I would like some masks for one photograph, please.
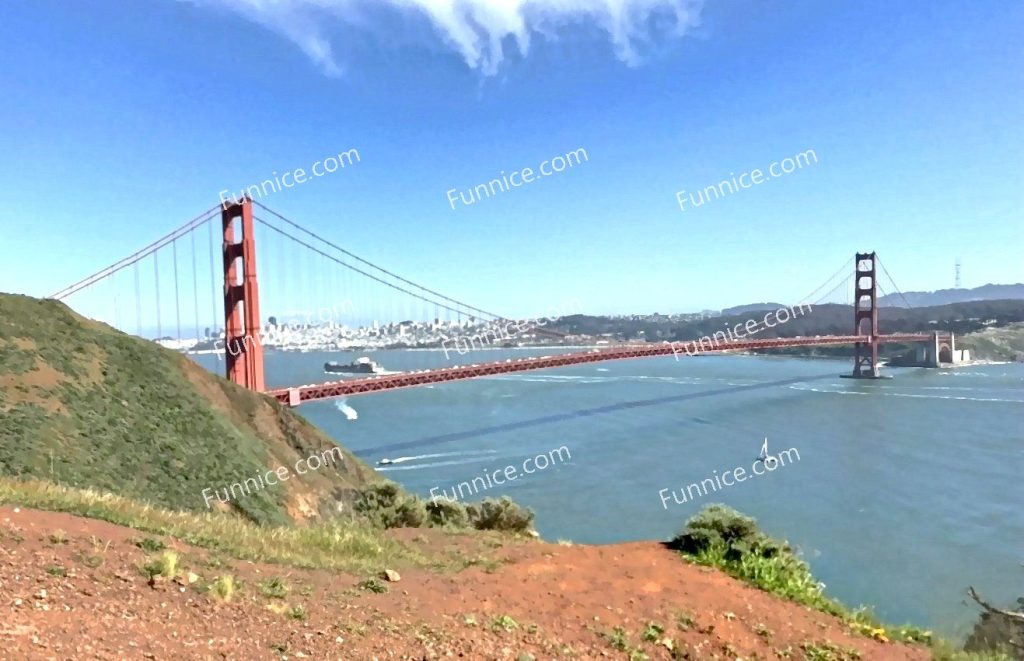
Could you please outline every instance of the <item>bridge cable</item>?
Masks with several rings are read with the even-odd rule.
[[[158,262],[158,252],[153,252],[154,265],[155,281],[157,322],[157,341],[162,337],[161,311],[160,300],[159,271]]]
[[[254,200],[253,203],[293,227],[356,260],[416,288],[455,304],[494,318],[498,320],[507,321],[502,316],[474,307],[451,298],[402,277],[352,253],[294,222],[259,202]],[[365,275],[372,277],[364,272],[359,271]],[[377,279],[379,283],[384,281]],[[395,287],[401,291],[405,290]],[[348,265],[338,261],[344,265]]]
[[[189,221],[180,227],[136,252],[93,274],[65,288],[50,296],[51,299],[61,300],[92,284],[142,260],[166,245],[171,241],[199,226],[220,209],[219,204]]]
[[[197,342],[201,341],[199,329],[199,313],[198,290],[197,262],[196,253],[195,230],[189,234],[190,238],[192,257],[193,281],[194,307],[195,335]]]
[[[142,336],[141,327],[142,320],[141,303],[140,280],[139,271],[139,265],[137,262],[133,265],[134,275],[136,313],[136,334],[140,337]]]
[[[450,311],[459,312],[458,310],[447,305],[427,298],[419,294],[382,279],[344,262],[336,257],[326,253],[304,241],[273,225],[264,219],[254,216],[255,220],[272,230],[290,239],[297,244],[305,247],[336,263],[361,274],[375,281],[393,289],[397,290],[421,300],[432,302]]]
[[[809,294],[802,299],[803,301],[807,301],[836,278],[841,273],[845,270],[847,270],[854,258],[850,258],[831,276]],[[835,287],[825,295],[826,297],[834,291]],[[814,303],[817,304],[821,299],[820,299]],[[846,278],[842,281],[845,282]]]
[[[174,277],[175,303],[176,311],[176,325],[177,339],[180,343],[181,337],[181,326],[180,303],[179,281],[178,274],[177,251],[176,247],[177,239],[172,242],[173,273]]]
[[[897,293],[909,309],[913,309],[913,307],[906,298],[892,277],[888,272],[883,262],[876,256],[876,260],[882,267],[883,271],[890,281]]]
[[[212,323],[211,336],[217,335],[217,327],[218,319],[217,310],[216,281],[214,263],[214,248],[215,244],[214,240],[213,227],[214,223],[212,221],[207,222],[209,239],[209,267],[210,277],[211,299]]]

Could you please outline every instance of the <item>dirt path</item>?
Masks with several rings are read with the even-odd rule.
[[[152,585],[138,568],[155,555],[136,545],[146,534],[111,524],[62,514],[0,507],[0,657],[16,659],[71,658],[130,659],[257,658],[394,659],[466,658],[471,659],[633,658],[670,659],[802,659],[829,649],[832,659],[928,659],[924,649],[877,642],[853,633],[836,619],[777,599],[712,570],[691,565],[656,543],[634,543],[605,546],[564,546],[530,542],[488,549],[490,558],[480,555],[476,540],[417,530],[396,531],[398,537],[428,546],[463,545],[469,567],[457,573],[402,568],[399,582],[378,581],[389,590],[379,594],[356,586],[367,577],[303,570],[224,559],[166,538],[162,541],[180,554],[185,579]],[[233,575],[242,585],[229,603],[216,600],[201,588],[221,573]],[[289,589],[282,598],[271,596],[259,584],[278,577]],[[189,570],[200,578],[189,584]]]

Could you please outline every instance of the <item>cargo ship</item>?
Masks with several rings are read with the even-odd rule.
[[[342,364],[335,361],[329,361],[324,364],[324,371],[328,373],[367,375],[382,374],[388,372],[379,365],[379,364],[367,357],[362,357],[346,364]]]

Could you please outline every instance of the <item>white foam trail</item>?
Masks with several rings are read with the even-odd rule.
[[[983,398],[960,396],[951,396],[929,395],[914,394],[890,392],[875,392],[832,390],[828,390],[812,388],[802,388],[794,386],[789,386],[790,389],[800,391],[844,395],[855,395],[893,397],[900,397],[926,399],[956,400],[963,401],[1018,403],[1024,403],[1024,400],[995,398]]]
[[[470,457],[455,461],[447,461],[418,464],[407,466],[397,466],[393,467],[389,465],[382,467],[375,467],[375,470],[379,472],[407,470],[415,470],[445,466],[451,466],[492,460],[494,457],[484,456],[482,457]]]
[[[343,399],[335,400],[334,405],[341,413],[343,413],[349,421],[358,419],[358,412],[353,408],[347,404],[347,400]]]
[[[467,450],[465,451],[460,451],[426,454],[413,456],[399,457],[391,460],[392,464],[418,460],[423,459],[439,458],[444,457],[469,456],[488,454],[496,454],[497,450]]]

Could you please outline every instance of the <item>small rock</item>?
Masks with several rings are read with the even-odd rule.
[[[196,583],[200,577],[196,574],[190,571],[186,576],[186,582],[190,585]]]
[[[383,573],[383,578],[390,582],[399,582],[401,579],[400,574],[396,571],[389,569],[385,569]]]

